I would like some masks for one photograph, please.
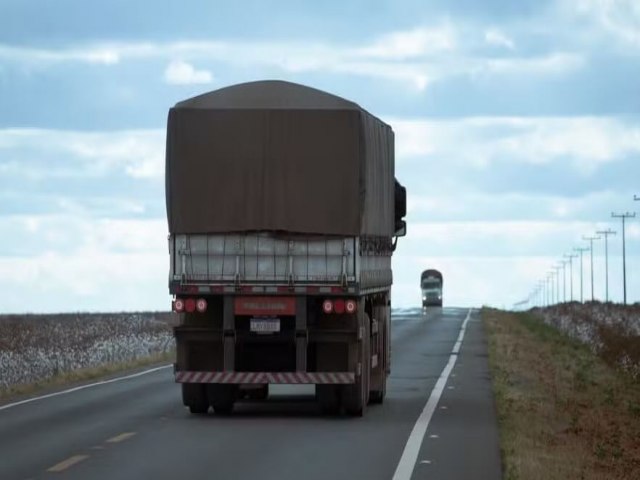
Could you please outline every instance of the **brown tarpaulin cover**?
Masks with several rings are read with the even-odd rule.
[[[394,233],[394,136],[390,127],[355,104],[334,95],[297,84],[279,81],[262,81],[231,86],[178,103],[169,111],[167,131],[166,166],[166,200],[170,233],[210,233],[260,231],[277,231],[305,234],[356,235],[360,234],[390,236]]]

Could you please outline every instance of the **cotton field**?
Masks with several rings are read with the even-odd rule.
[[[592,350],[611,364],[615,365],[630,373],[636,379],[640,379],[640,304],[626,306],[608,303],[591,302],[586,304],[570,303],[534,310],[537,314],[541,315],[546,323],[552,325],[576,339],[590,346]]]
[[[31,383],[44,380],[61,373],[82,369],[135,360],[170,351],[175,346],[171,328],[172,316],[166,313],[123,313],[119,314],[69,314],[47,315],[0,315],[0,389],[19,384]]]

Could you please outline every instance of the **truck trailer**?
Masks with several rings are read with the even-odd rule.
[[[430,306],[442,306],[443,302],[443,277],[440,271],[433,269],[427,269],[421,273],[421,282],[422,304],[423,308]]]
[[[169,233],[169,289],[180,323],[174,330],[177,352],[174,368],[175,381],[181,384],[183,402],[193,414],[206,414],[211,406],[216,413],[229,413],[240,398],[267,399],[270,384],[314,384],[317,398],[323,411],[361,416],[369,403],[383,402],[390,365],[392,258],[398,238],[406,233],[406,192],[394,174],[394,136],[392,128],[351,101],[306,86],[280,81],[259,81],[227,87],[177,103],[168,113],[166,155],[166,203]]]

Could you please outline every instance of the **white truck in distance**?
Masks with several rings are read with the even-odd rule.
[[[422,308],[430,306],[437,306],[442,307],[443,301],[443,278],[442,273],[434,269],[429,269],[422,272],[421,277]]]

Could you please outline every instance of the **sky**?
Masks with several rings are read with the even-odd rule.
[[[419,275],[426,268],[440,268],[445,278],[444,305],[509,307],[530,296],[538,283],[574,248],[590,246],[583,238],[610,227],[618,233],[608,238],[610,299],[622,302],[622,224],[610,214],[640,210],[640,135],[640,2],[633,0],[449,0],[205,1],[113,0],[108,2],[0,0],[0,313],[84,311],[164,310],[169,309],[167,229],[164,194],[164,146],[167,110],[179,100],[237,83],[265,79],[281,79],[305,84],[350,99],[391,125],[396,135],[396,176],[408,189],[408,236],[401,239],[393,260],[393,306],[408,307],[420,305]],[[629,302],[640,301],[640,215],[626,224],[627,288]],[[595,298],[604,299],[605,277],[604,241],[596,240],[593,253]],[[583,298],[590,298],[590,255],[585,252]],[[579,259],[573,262],[573,298],[580,299]],[[568,298],[570,274],[565,268]]]

